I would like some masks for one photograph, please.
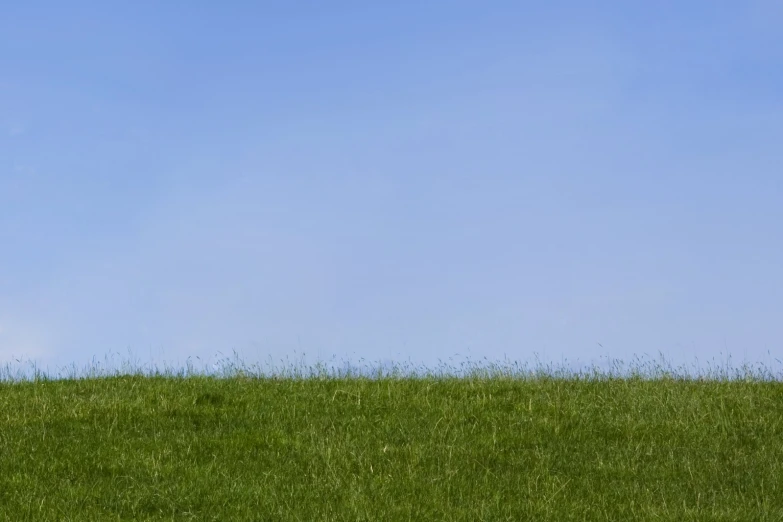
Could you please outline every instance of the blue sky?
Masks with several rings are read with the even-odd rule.
[[[45,366],[81,365],[114,353],[158,361],[208,360],[235,351],[249,363],[306,354],[307,359],[394,360],[430,365],[456,357],[583,362],[661,353],[677,364],[723,357],[765,362],[781,356],[783,288],[783,146],[783,7],[773,0],[742,2],[304,2],[138,2],[118,7],[99,2],[13,2],[0,8],[0,362],[30,358]]]

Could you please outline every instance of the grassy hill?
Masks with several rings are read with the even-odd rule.
[[[231,377],[156,375],[121,375],[57,380],[44,378],[0,382],[0,520],[465,520],[554,520],[783,520],[783,383],[755,377],[727,379],[593,375],[570,376],[483,374],[460,376],[345,376],[333,375],[249,377],[240,373]]]

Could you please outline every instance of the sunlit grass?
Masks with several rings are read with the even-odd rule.
[[[194,368],[155,370],[126,367],[112,372],[99,366],[55,377],[36,370],[26,377],[8,371],[0,384],[0,520],[559,520],[783,520],[783,382],[765,367],[714,368],[697,375],[654,362],[572,372],[550,367],[487,363],[434,369],[312,366],[266,369],[249,367],[234,358],[209,375]]]

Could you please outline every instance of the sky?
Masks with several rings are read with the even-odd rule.
[[[677,365],[729,358],[773,365],[783,354],[783,79],[783,4],[776,1],[547,2],[450,0],[377,2],[338,0],[331,2],[6,2],[0,9],[0,364],[24,360],[49,368],[83,364],[115,354],[147,362],[213,361],[232,352],[249,364],[286,359],[401,362],[431,367],[461,359],[571,364],[661,355]]]

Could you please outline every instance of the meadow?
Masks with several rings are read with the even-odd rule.
[[[490,365],[461,371],[410,371],[292,370],[265,374],[232,364],[217,375],[185,370],[95,372],[59,378],[43,374],[0,380],[0,521],[32,520],[262,520],[323,521],[402,520],[506,521],[630,520],[683,521],[783,520],[783,382],[762,369],[689,375],[665,368],[574,372]]]

